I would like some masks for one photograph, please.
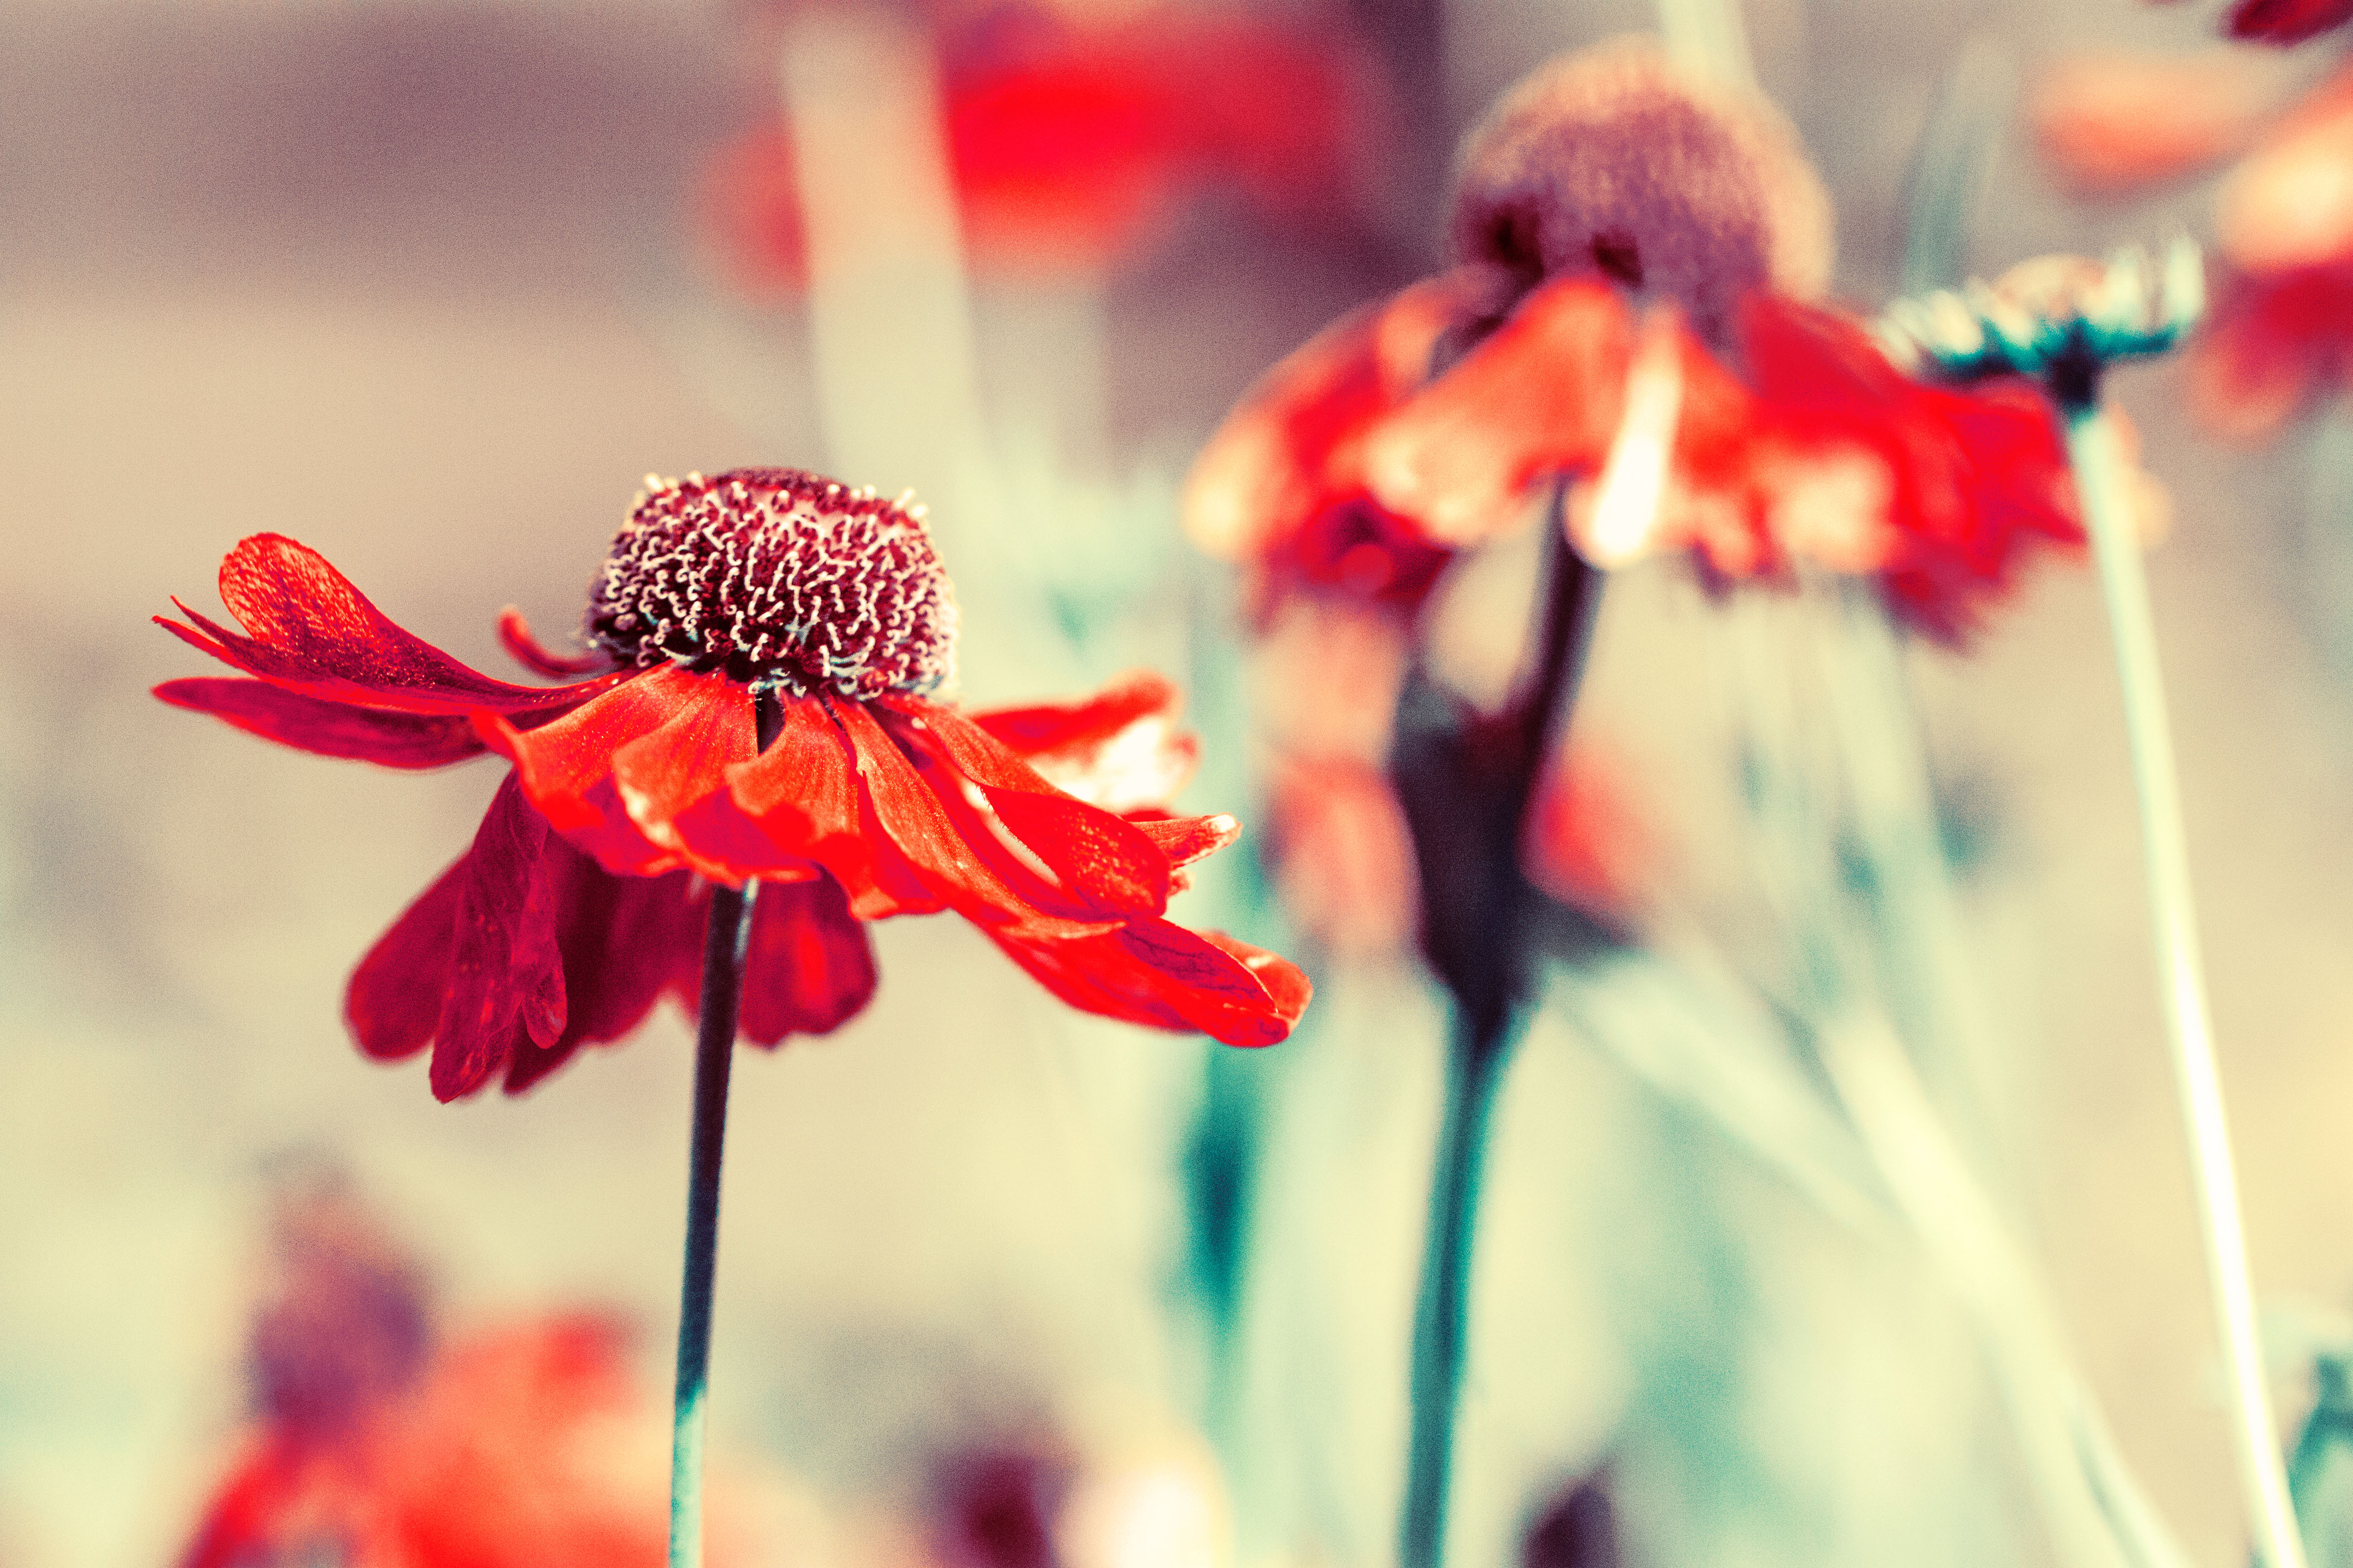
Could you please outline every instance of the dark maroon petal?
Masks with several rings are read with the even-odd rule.
[[[377,1059],[396,1060],[416,1053],[430,1042],[441,1013],[456,948],[456,926],[471,864],[471,851],[448,868],[404,912],[363,959],[348,983],[345,1016],[362,1051]]]
[[[482,752],[486,749],[470,722],[462,717],[368,709],[302,695],[256,679],[203,678],[169,681],[153,689],[154,696],[172,705],[216,716],[250,733],[316,754],[366,761],[395,767],[418,769],[437,767]]]
[[[250,636],[232,632],[174,600],[194,627],[158,617],[158,622],[190,644],[267,680],[309,695],[415,712],[461,713],[476,708],[513,713],[575,704],[622,675],[554,690],[515,686],[481,675],[393,624],[317,552],[276,534],[259,534],[241,542],[225,560],[220,575],[220,595]]]
[[[761,884],[757,896],[744,977],[740,1031],[744,1038],[772,1047],[791,1033],[825,1034],[860,1012],[873,994],[879,976],[864,925],[851,915],[848,896],[829,876],[805,881]]]
[[[1077,919],[1047,911],[1015,890],[993,863],[1002,846],[989,846],[986,855],[961,828],[944,800],[955,793],[953,781],[931,786],[863,705],[845,701],[833,707],[854,749],[864,800],[881,830],[928,889],[975,923],[1026,936],[1063,939],[1102,931],[1107,921]],[[949,772],[937,759],[929,759],[932,768]]]
[[[891,726],[913,752],[927,753],[947,766],[925,770],[925,779],[954,805],[969,804],[965,783],[977,786],[1002,824],[1050,871],[1076,916],[1103,918],[1159,913],[1167,905],[1168,859],[1150,837],[1122,818],[1055,788],[971,721],[944,707],[914,700],[893,700],[882,709],[892,717]]]
[[[1198,934],[1162,920],[1147,919],[1103,935],[1066,942],[1043,942],[989,932],[1006,952],[1063,1001],[1084,1011],[1150,1026],[1201,1032],[1233,1047],[1263,1047],[1283,1039],[1302,1013],[1313,990],[1303,973],[1277,956],[1219,934]]]
[[[562,957],[566,1009],[564,1031],[551,1045],[520,1038],[511,1055],[503,1087],[508,1094],[521,1094],[567,1061],[581,1047],[619,1040],[634,1031],[666,992],[691,1001],[699,974],[708,889],[685,872],[649,878],[613,876],[558,835],[549,834],[542,856],[556,902],[556,932]]]
[[[534,672],[553,679],[572,679],[612,672],[615,668],[614,658],[601,651],[581,656],[560,655],[546,648],[533,635],[527,621],[518,607],[510,605],[502,611],[497,626],[501,641],[511,656]]]
[[[470,1094],[505,1067],[511,1048],[522,1037],[546,1047],[560,1037],[566,1022],[566,999],[554,919],[554,892],[542,858],[549,825],[526,799],[516,774],[501,785],[467,858],[468,872],[458,913],[448,990],[436,1033],[430,1077],[434,1095],[445,1102]]]

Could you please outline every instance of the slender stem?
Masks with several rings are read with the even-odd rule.
[[[744,971],[759,883],[749,879],[741,889],[719,886],[712,889],[703,956],[690,1159],[690,1180],[675,1383],[669,1568],[701,1568],[703,1552],[702,1504],[709,1352],[713,1303],[722,1166],[733,1047],[738,1026]],[[781,708],[771,696],[754,699],[758,744],[764,752],[781,726]]]
[[[2305,1568],[2306,1558],[2290,1500],[2259,1342],[2240,1205],[2198,946],[2185,833],[2148,595],[2135,530],[2126,506],[2114,431],[2094,397],[2066,403],[2068,447],[2092,534],[2116,645],[2133,770],[2143,818],[2145,857],[2168,1032],[2187,1131],[2213,1299],[2231,1390],[2241,1478],[2260,1562],[2269,1568]]]
[[[1452,1436],[1463,1361],[1468,1289],[1485,1131],[1495,1088],[1533,974],[1532,930],[1536,899],[1520,869],[1519,849],[1525,814],[1539,774],[1566,730],[1599,597],[1599,577],[1566,545],[1556,492],[1546,523],[1547,586],[1530,672],[1501,721],[1484,721],[1440,694],[1423,669],[1411,670],[1399,700],[1391,772],[1413,837],[1421,883],[1423,954],[1451,994],[1454,1023],[1417,1310],[1409,1384],[1411,1422],[1399,1535],[1401,1568],[1435,1568],[1441,1559]]]
[[[1425,1254],[1416,1314],[1410,1387],[1411,1429],[1400,1535],[1399,1568],[1434,1568],[1441,1562],[1452,1435],[1462,1367],[1474,1223],[1491,1111],[1505,1054],[1504,1020],[1478,1021],[1458,1013],[1457,1034],[1449,1053],[1445,1102],[1435,1163]]]

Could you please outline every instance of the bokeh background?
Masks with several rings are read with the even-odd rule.
[[[9,0],[0,15],[0,1564],[100,1568],[172,1562],[251,1408],[245,1336],[268,1274],[269,1194],[290,1166],[340,1168],[427,1268],[452,1323],[602,1304],[634,1319],[649,1409],[667,1389],[691,1067],[672,1015],[519,1100],[435,1105],[421,1069],[362,1061],[338,1019],[349,964],[470,836],[497,770],[405,776],[282,752],[145,697],[198,661],[145,620],[177,595],[206,609],[222,552],[263,529],[320,548],[404,626],[487,669],[502,605],[560,634],[642,474],[790,462],[930,499],[967,605],[964,693],[979,703],[1071,690],[1144,660],[1190,681],[1216,755],[1189,802],[1250,812],[1252,675],[1223,572],[1186,553],[1173,499],[1190,453],[1257,374],[1335,315],[1430,268],[1451,142],[1500,89],[1552,52],[1658,24],[1633,0],[1467,0],[1259,13],[1349,65],[1349,188],[1303,222],[1221,177],[1191,184],[1104,256],[966,278],[925,250],[925,192],[844,173],[870,259],[812,294],[744,289],[709,219],[712,160],[776,110],[779,53],[820,148],[828,114],[923,112],[925,18],[903,12],[765,15],[684,0]],[[935,1481],[958,1454],[1052,1448],[1085,1477],[1176,1476],[1213,1554],[1064,1544],[1071,1561],[1379,1563],[1391,1552],[1408,1324],[1437,1102],[1441,1005],[1407,961],[1330,963],[1313,1026],[1240,1076],[1205,1080],[1203,1045],[1067,1018],[963,926],[925,921],[879,931],[883,990],[852,1026],[737,1069],[712,1405],[722,1449],[790,1500],[766,1561],[942,1563]],[[1609,995],[1527,1039],[1497,1130],[1460,1462],[1459,1561],[1514,1562],[1547,1501],[1582,1476],[1608,1476],[1627,1563],[1974,1563],[2043,1554],[1965,1321],[1911,1247],[1852,1229],[1607,1047]],[[2067,1343],[2126,1456],[2197,1563],[2238,1562],[2243,1543],[2177,1113],[2162,1054],[2115,676],[2089,573],[2050,566],[1971,654],[1910,654],[1944,800],[1968,834],[1968,928],[2002,1047],[1977,1151],[2056,1300]],[[2353,1282],[2353,568],[2338,415],[2248,453],[2207,439],[2161,363],[2117,378],[2176,515],[2152,565],[2258,1284],[2280,1327],[2281,1400],[2295,1421]],[[1840,296],[1873,310],[1900,289],[1914,167],[1933,123],[1983,153],[1959,256],[1968,270],[2210,227],[2211,186],[2094,207],[2053,182],[2018,116],[2038,73],[2075,50],[2207,47],[2211,7],[1894,0],[1751,0],[1757,73],[1798,127],[1838,206]],[[1727,952],[1761,945],[1706,597],[1664,563],[1612,584],[1579,720],[1634,784],[1649,906],[1683,910]],[[1185,1168],[1209,1080],[1251,1101],[1268,1156],[1250,1299],[1224,1352],[1196,1292]],[[1282,931],[1240,870],[1198,890],[1203,920]]]

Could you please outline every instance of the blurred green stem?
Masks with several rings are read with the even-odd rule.
[[[2147,588],[2114,428],[2100,408],[2095,383],[2086,377],[2083,396],[2061,395],[2068,447],[2092,537],[2113,632],[2135,782],[2141,807],[2146,866],[2167,1029],[2189,1142],[2194,1184],[2228,1379],[2241,1478],[2260,1563],[2270,1568],[2306,1568],[2306,1558],[2290,1500],[2258,1335],[2241,1211],[2197,938],[2185,831]]]
[[[1409,1396],[1411,1419],[1406,1494],[1402,1511],[1400,1568],[1434,1568],[1441,1562],[1452,1431],[1463,1361],[1474,1221],[1484,1163],[1487,1128],[1505,1055],[1507,1020],[1483,1022],[1458,1011],[1455,1037],[1451,1046],[1414,1334]]]

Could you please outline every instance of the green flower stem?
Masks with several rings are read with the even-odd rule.
[[[2306,1561],[2292,1507],[2261,1352],[2241,1212],[2195,926],[2185,830],[2148,595],[2137,534],[2123,490],[2125,470],[2113,430],[2094,396],[2065,405],[2067,444],[2094,549],[2114,637],[2134,776],[2143,820],[2145,858],[2168,1033],[2187,1131],[2198,1206],[2229,1384],[2241,1477],[2260,1563],[2267,1568],[2306,1568]]]
[[[748,880],[741,889],[714,886],[711,895],[702,970],[690,1159],[690,1180],[675,1383],[669,1568],[701,1568],[703,1555],[702,1508],[709,1353],[712,1314],[722,1168],[733,1047],[739,1020],[744,970],[758,889],[757,880]],[[759,747],[765,752],[781,727],[781,706],[765,694],[754,700]]]
[[[1442,1559],[1452,1431],[1460,1394],[1475,1218],[1494,1093],[1506,1058],[1504,1031],[1461,1016],[1451,1049],[1415,1322],[1409,1392],[1411,1419],[1406,1493],[1401,1516],[1400,1568],[1436,1568]]]

